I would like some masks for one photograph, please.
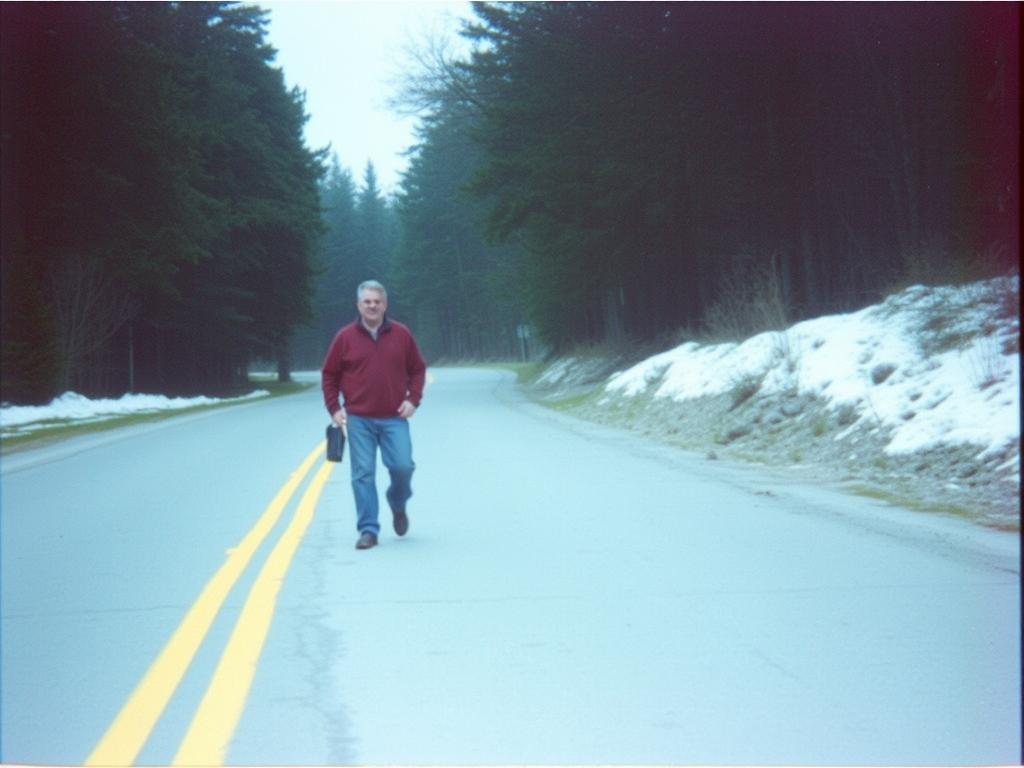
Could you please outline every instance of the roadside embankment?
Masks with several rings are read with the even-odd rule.
[[[693,340],[634,364],[597,357],[551,360],[528,387],[538,401],[586,419],[626,428],[715,460],[740,460],[787,468],[799,480],[842,484],[848,490],[919,510],[961,516],[992,527],[1019,531],[1020,511],[1019,278],[1011,277],[956,287],[928,288],[916,285],[860,312],[817,318],[735,343],[701,343]]]

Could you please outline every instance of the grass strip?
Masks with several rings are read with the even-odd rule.
[[[926,502],[906,493],[893,492],[865,482],[848,482],[845,487],[855,494],[919,512],[937,513],[959,518],[994,529],[1009,532],[1020,532],[1019,522],[997,522],[988,520],[969,508],[957,504]]]

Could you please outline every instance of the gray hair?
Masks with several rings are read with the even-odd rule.
[[[379,282],[375,280],[367,280],[360,284],[357,289],[357,301],[361,300],[364,290],[371,290],[379,292],[386,301],[387,297],[387,292],[384,286]]]

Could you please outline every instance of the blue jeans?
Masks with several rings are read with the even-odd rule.
[[[376,478],[377,449],[379,445],[383,463],[390,473],[390,485],[385,495],[391,509],[404,511],[408,500],[412,496],[411,479],[415,466],[412,457],[412,450],[408,420],[403,418],[371,418],[348,414],[347,424],[352,484],[357,514],[357,527],[360,533],[367,532],[377,535],[381,527],[378,520],[379,506]]]

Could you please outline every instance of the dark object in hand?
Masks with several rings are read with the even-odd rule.
[[[326,429],[326,457],[328,461],[334,462],[338,462],[342,461],[344,451],[345,437],[341,428],[331,423]]]

